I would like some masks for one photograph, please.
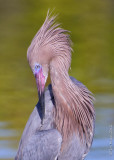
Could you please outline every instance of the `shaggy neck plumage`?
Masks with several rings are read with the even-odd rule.
[[[79,133],[81,140],[85,134],[86,140],[88,139],[88,141],[90,137],[88,137],[88,132],[92,133],[93,130],[92,125],[93,127],[94,111],[92,101],[92,97],[90,94],[90,93],[86,87],[85,88],[81,88],[73,83],[70,78],[68,74],[68,70],[66,68],[65,70],[65,65],[61,64],[61,62],[57,59],[56,59],[51,63],[50,70],[50,71],[52,86],[54,96],[56,105],[55,108],[55,123],[57,128],[63,136],[63,142],[67,140],[70,136],[72,134],[75,132],[75,133]],[[55,66],[54,64],[55,64],[59,64]]]

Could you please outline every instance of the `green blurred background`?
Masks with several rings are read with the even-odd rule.
[[[34,107],[38,100],[37,96],[37,92],[35,80],[33,75],[28,64],[26,56],[28,46],[29,46],[32,39],[36,33],[43,23],[45,19],[48,9],[52,10],[54,9],[53,13],[58,14],[57,21],[60,22],[62,27],[72,32],[70,34],[73,42],[73,46],[72,61],[71,69],[69,74],[77,79],[83,83],[94,93],[96,100],[95,107],[97,112],[99,113],[99,107],[102,114],[98,117],[101,122],[108,122],[105,126],[113,125],[114,120],[113,116],[114,110],[114,48],[113,44],[114,30],[114,20],[113,22],[114,14],[114,0],[0,0],[0,141],[2,142],[0,146],[1,151],[0,156],[1,159],[12,159],[16,152],[19,141],[21,135],[27,120]],[[110,117],[111,119],[110,121],[106,120]],[[5,153],[9,156],[5,157],[4,153]],[[109,113],[108,117],[105,116]],[[102,113],[104,117],[103,120]],[[104,114],[104,110],[106,111]],[[12,149],[10,153],[11,147]]]

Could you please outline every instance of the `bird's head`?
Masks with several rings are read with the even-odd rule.
[[[32,71],[36,80],[37,87],[39,99],[40,99],[41,96],[44,92],[45,86],[47,79],[49,70],[50,58],[48,57],[52,57],[50,55],[51,52],[47,52],[47,50],[48,50],[46,46],[45,47],[41,47],[37,48],[38,47],[36,42],[35,44],[33,40],[32,42],[28,49],[27,54],[27,58]],[[32,51],[31,49],[32,47]]]

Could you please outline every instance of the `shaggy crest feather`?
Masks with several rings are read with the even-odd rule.
[[[27,54],[27,58],[31,57],[32,56],[31,51],[32,53],[37,52],[37,57],[38,55],[39,57],[38,52],[41,48],[47,47],[46,46],[50,47],[53,51],[52,57],[61,56],[59,57],[64,58],[64,64],[68,70],[70,65],[71,59],[71,52],[72,50],[71,45],[71,41],[69,37],[68,31],[61,28],[60,25],[61,24],[55,23],[55,20],[56,16],[52,16],[51,18],[48,10],[47,16],[42,26],[36,34],[31,43],[31,44],[28,49]]]

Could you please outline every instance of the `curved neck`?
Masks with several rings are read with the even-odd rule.
[[[56,60],[52,62],[50,66],[50,76],[52,85],[53,93],[55,98],[56,104],[59,103],[59,104],[64,102],[65,104],[67,94],[66,85],[68,86],[67,84],[70,79],[68,74],[68,70],[66,69],[64,65],[57,63],[56,64]]]
[[[93,134],[93,126],[94,114],[94,110],[92,100],[93,98],[87,88],[82,85],[81,86],[76,83],[74,84],[70,78],[68,74],[68,70],[65,67],[65,66],[60,63],[56,62],[56,60],[52,62],[50,66],[50,75],[51,79],[52,87],[53,92],[56,106],[55,107],[55,123],[57,128],[63,136],[63,141],[65,141],[69,138],[71,134],[78,132],[82,139],[85,133],[86,140],[91,139],[90,136],[89,134],[88,136],[88,131]],[[91,135],[92,138],[92,134]]]

